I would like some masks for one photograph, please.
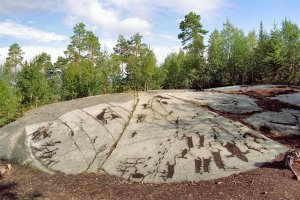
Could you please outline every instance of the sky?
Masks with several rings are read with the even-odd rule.
[[[41,0],[0,0],[0,63],[4,63],[9,46],[14,43],[18,43],[25,53],[24,58],[30,61],[36,55],[40,53],[45,52],[52,56],[52,61],[55,62],[58,56],[64,56],[63,52],[70,42],[70,37],[73,33],[73,28],[76,23],[82,22],[86,24],[86,29],[91,30],[97,35],[102,47],[112,52],[119,35],[122,34],[128,39],[135,33],[140,33],[143,37],[143,42],[150,46],[155,52],[158,62],[162,63],[165,57],[172,52],[176,52],[181,48],[181,44],[177,37],[180,32],[179,24],[190,11],[194,11],[201,16],[201,21],[203,28],[209,31],[204,40],[207,42],[209,35],[215,28],[222,29],[223,23],[228,19],[237,27],[242,29],[246,32],[254,29],[258,30],[260,21],[263,21],[265,27],[268,31],[273,27],[274,23],[280,25],[281,21],[286,18],[300,26],[300,0]]]

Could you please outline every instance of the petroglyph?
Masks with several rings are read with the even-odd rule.
[[[175,164],[171,164],[168,162],[166,163],[167,167],[167,168],[166,172],[165,170],[162,172],[160,172],[164,175],[161,176],[165,182],[167,179],[172,179],[174,175],[175,170],[174,167],[175,169]]]
[[[248,158],[244,155],[250,153],[249,151],[243,152],[237,147],[235,142],[233,140],[231,144],[231,142],[228,142],[223,146],[232,154],[227,156],[228,157],[234,157],[234,156],[245,162],[248,162]]]
[[[67,112],[48,122],[32,124],[25,127],[26,138],[25,142],[28,154],[28,160],[32,160],[33,165],[43,170],[54,172],[58,171],[69,174],[104,171],[109,174],[120,176],[127,180],[139,182],[157,183],[205,180],[223,177],[255,168],[255,163],[269,162],[278,154],[286,151],[285,147],[265,137],[246,124],[247,119],[242,123],[228,118],[208,106],[212,104],[217,111],[242,114],[260,110],[254,101],[245,96],[240,96],[236,99],[231,95],[208,92],[183,92],[142,93],[132,95],[131,99],[124,102],[109,102]],[[295,112],[290,111],[290,119],[276,125],[296,124]],[[294,128],[300,129],[296,126],[288,126]],[[279,120],[272,119],[272,123]]]
[[[198,158],[194,160],[195,164],[195,173],[199,173],[202,174],[201,170],[202,166],[202,161],[198,156]]]
[[[222,159],[220,152],[221,150],[216,151],[218,152],[211,151],[212,157],[213,155],[214,162],[215,162],[217,167],[220,169],[226,170],[225,169],[225,165]]]
[[[97,114],[97,119],[103,122],[103,124],[107,124],[107,121],[104,116],[105,114],[107,109],[103,109],[103,110],[98,116]]]
[[[137,119],[136,123],[137,121],[137,123],[141,123],[146,119],[146,115],[142,114],[138,114]]]
[[[206,159],[204,157],[203,162],[203,171],[207,173],[210,173],[210,169],[211,157],[210,157]]]

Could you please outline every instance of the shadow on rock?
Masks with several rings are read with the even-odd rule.
[[[278,161],[275,161],[266,163],[262,162],[258,162],[254,164],[257,167],[264,168],[279,169],[286,169],[285,164],[284,166],[284,161],[282,160]]]

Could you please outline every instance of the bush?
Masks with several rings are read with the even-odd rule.
[[[3,80],[0,80],[0,89],[1,93],[0,98],[0,127],[3,126],[13,120],[20,115],[19,106],[18,100],[16,95],[15,94],[14,89],[10,87],[8,83]]]

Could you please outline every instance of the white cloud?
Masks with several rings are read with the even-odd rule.
[[[61,47],[55,48],[57,47],[41,46],[21,46],[22,50],[25,54],[23,55],[24,59],[24,60],[31,61],[35,56],[44,52],[51,55],[51,58],[52,62],[56,62],[59,55],[60,56],[64,56],[63,50],[64,52],[65,48],[66,47]],[[0,48],[0,64],[2,64],[4,63],[7,56],[9,47],[2,47],[4,48]]]
[[[128,33],[135,33],[139,32],[144,33],[148,30],[150,30],[150,25],[147,21],[139,19],[140,18],[127,18],[119,22],[119,26],[117,27],[115,27],[121,31]]]
[[[166,8],[171,9],[177,12],[182,14],[186,14],[191,11],[193,11],[199,14],[203,17],[206,18],[210,18],[216,15],[221,9],[225,8],[229,5],[227,1],[228,0],[178,0],[174,1],[170,0],[160,0],[160,5]]]
[[[119,34],[123,34],[127,35],[132,34],[138,32],[142,33],[150,29],[150,23],[143,19],[135,17],[132,18],[128,17],[121,18],[118,12],[118,9],[113,9],[112,5],[108,6],[104,1],[92,0],[87,1],[81,0],[74,1],[72,0],[66,0],[65,10],[68,14],[67,21],[70,21],[76,17],[92,26],[98,26],[100,30],[107,33],[111,33],[116,32]]]
[[[161,23],[163,16],[168,16],[170,20],[176,21],[184,15],[191,11],[194,11],[199,14],[205,19],[212,19],[221,12],[225,8],[229,6],[229,0],[45,0],[41,1],[33,0],[1,0],[0,15],[8,13],[13,14],[17,12],[28,13],[32,11],[58,11],[64,14],[64,23],[70,26],[72,26],[81,21],[85,23],[90,30],[101,32],[100,40],[102,47],[106,46],[111,53],[116,43],[118,34],[122,34],[128,37],[137,32],[144,36],[143,41],[151,44],[159,62],[162,63],[166,55],[173,51],[177,51],[180,47],[180,43],[175,35],[171,35],[174,30],[169,30],[170,35],[164,34],[161,30],[154,31],[155,25]],[[9,36],[19,38],[26,38],[35,39],[40,41],[55,42],[67,41],[68,37],[54,33],[50,33],[13,22],[6,21],[0,24],[0,36]],[[24,45],[23,50],[32,50],[32,54],[28,51],[26,57],[32,57],[42,51],[48,51],[52,56],[55,61],[57,52],[61,52],[61,56],[64,49],[48,48],[36,46],[26,47]]]
[[[218,14],[220,10],[229,6],[228,0],[150,0],[152,1],[146,0],[106,0],[108,4],[110,4],[115,7],[123,11],[123,13],[125,9],[130,15],[141,16],[146,16],[150,14],[150,16],[158,11],[161,11],[162,8],[169,12],[173,12],[182,14],[186,14],[191,11],[194,11],[199,14],[204,18],[208,19],[213,17]]]
[[[28,39],[35,39],[39,41],[46,42],[62,42],[68,40],[68,37],[54,33],[45,32],[31,27],[16,23],[14,22],[6,21],[4,22],[0,22],[0,36],[6,36],[19,38]]]
[[[150,47],[153,49],[153,50],[156,56],[156,57],[158,64],[162,64],[164,61],[164,60],[167,56],[168,55],[173,52],[178,52],[180,48],[180,46],[166,46],[154,45]]]
[[[36,12],[43,10],[47,10],[51,9],[53,10],[57,9],[62,2],[62,0],[44,0],[40,1],[34,0],[1,0],[0,13],[0,15],[18,15],[23,13]]]
[[[117,38],[101,38],[99,42],[100,42],[102,50],[103,48],[104,50],[104,48],[110,52],[111,54],[113,51],[113,49],[117,43]]]

